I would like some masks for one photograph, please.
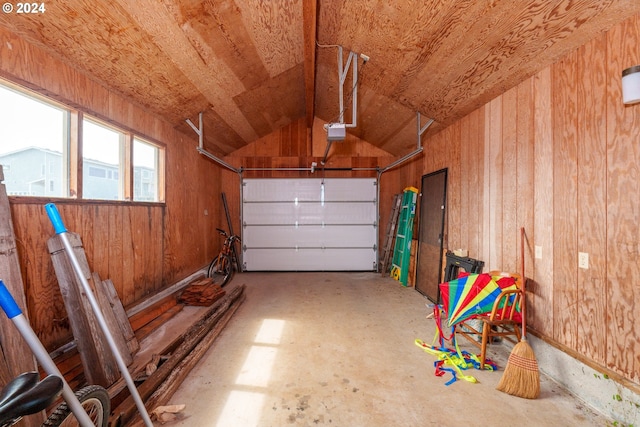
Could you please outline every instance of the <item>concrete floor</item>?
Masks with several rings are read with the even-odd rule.
[[[316,426],[320,425],[384,427],[395,426],[606,426],[612,423],[569,394],[548,378],[541,374],[541,397],[535,400],[522,399],[494,390],[503,372],[473,370],[464,371],[478,379],[477,384],[460,380],[449,386],[444,386],[449,377],[435,377],[433,364],[435,357],[419,349],[414,342],[417,337],[431,344],[435,331],[433,320],[427,318],[429,301],[412,288],[405,288],[393,280],[373,273],[243,273],[236,276],[227,288],[246,283],[246,299],[214,344],[174,395],[169,404],[187,404],[179,419],[169,426]],[[489,356],[504,368],[510,350],[507,346],[499,344],[490,347]],[[176,321],[183,322],[195,313],[188,306]],[[475,347],[462,343],[462,347],[474,352]]]

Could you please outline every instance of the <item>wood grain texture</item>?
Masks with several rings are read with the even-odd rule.
[[[606,260],[607,253],[606,238],[606,205],[607,183],[606,128],[600,125],[606,121],[606,110],[600,107],[606,104],[606,74],[605,70],[606,58],[606,38],[602,36],[583,46],[579,51],[576,77],[580,80],[577,93],[577,139],[578,143],[577,156],[578,209],[577,216],[577,250],[589,254],[589,269],[578,268],[577,277],[578,313],[576,350],[584,354],[592,355],[593,360],[602,365],[606,364],[606,347],[598,344],[606,341],[606,325],[602,320],[606,318],[607,294],[607,283]]]
[[[502,201],[502,242],[501,246],[503,254],[501,261],[497,266],[503,271],[512,272],[519,272],[519,266],[516,262],[519,258],[520,247],[519,242],[520,229],[521,225],[517,223],[518,183],[517,177],[518,173],[517,142],[518,126],[518,95],[517,88],[513,88],[501,95],[502,99]]]
[[[11,210],[5,187],[2,166],[0,166],[0,278],[27,320],[30,316],[27,309],[18,251]],[[24,372],[37,370],[37,365],[29,347],[12,321],[4,313],[0,318],[0,380],[2,384],[6,384],[15,377]],[[29,420],[25,420],[25,426],[35,426],[44,421],[44,413],[41,412]]]
[[[575,348],[577,341],[577,309],[579,302],[577,284],[577,258],[577,188],[577,109],[576,98],[577,84],[575,78],[577,71],[577,54],[567,55],[563,60],[552,66],[554,118],[553,123],[553,140],[554,200],[553,211],[554,221],[553,225],[554,241],[554,303],[553,307],[554,339],[567,344],[570,348]]]
[[[640,302],[640,293],[636,282],[640,274],[640,266],[637,261],[640,254],[640,233],[638,223],[640,212],[640,165],[640,151],[637,143],[640,126],[640,110],[634,106],[626,107],[621,104],[621,83],[619,79],[620,71],[631,65],[640,63],[640,58],[637,47],[640,42],[640,20],[636,17],[618,26],[607,35],[607,133],[606,149],[607,167],[606,237],[607,249],[607,293],[606,330],[607,366],[640,384],[640,345],[637,338],[640,333],[637,313]]]
[[[547,68],[533,77],[534,103],[533,111],[534,117],[534,209],[535,213],[534,222],[534,251],[536,246],[540,248],[541,258],[535,258],[533,280],[528,285],[529,295],[527,299],[531,321],[530,326],[549,337],[554,335],[554,324],[549,318],[549,313],[553,311],[555,297],[554,292],[554,236],[553,232],[554,220],[553,212],[554,200],[554,173],[553,166],[554,162],[552,127],[554,111],[552,107],[552,82],[551,69]]]
[[[503,161],[502,118],[503,110],[502,103],[503,99],[499,97],[490,102],[487,109],[488,122],[487,134],[488,138],[485,142],[486,164],[485,176],[489,176],[485,184],[485,188],[489,197],[484,199],[484,207],[487,217],[488,228],[484,230],[484,239],[489,247],[488,253],[485,253],[485,265],[488,270],[502,270],[503,232],[502,228],[503,212],[503,195],[504,165]]]
[[[534,246],[533,242],[534,230],[534,202],[535,198],[534,189],[534,176],[535,168],[534,163],[535,159],[534,154],[534,96],[533,77],[517,86],[517,107],[516,156],[516,212],[516,226],[525,228],[525,278],[533,279],[534,267]],[[521,253],[517,250],[518,255],[516,265],[521,266]]]
[[[55,235],[48,240],[48,245],[59,286],[64,302],[70,325],[82,362],[86,378],[89,383],[108,387],[118,380],[120,374],[114,357],[104,333],[100,327],[92,307],[83,288],[79,274],[87,280],[91,282],[91,274],[80,236],[71,232],[66,234],[71,245],[81,271],[77,273],[65,250],[60,235]]]
[[[331,0],[320,2],[296,0],[237,0],[233,1],[145,0],[136,3],[120,0],[112,4],[99,4],[86,0],[70,0],[49,5],[47,13],[12,19],[10,14],[0,15],[0,27],[9,34],[2,59],[29,83],[46,87],[48,81],[62,76],[64,81],[78,71],[74,85],[59,85],[51,90],[89,109],[118,108],[108,94],[115,93],[165,120],[182,133],[191,132],[184,120],[205,112],[205,146],[222,157],[304,116],[309,129],[315,117],[331,123],[339,116],[336,44],[370,59],[365,63],[360,57],[358,127],[349,129],[349,133],[400,157],[416,140],[411,118],[417,111],[438,121],[427,133],[431,135],[447,127],[626,18],[640,11],[640,3],[628,0],[578,1],[522,0],[516,8],[508,1],[439,0],[391,2],[371,0]],[[16,56],[10,51],[17,37],[50,54],[43,62],[33,61],[30,56]],[[132,113],[131,106],[109,117],[120,122]],[[47,76],[29,69],[31,63],[56,72]],[[352,85],[346,84],[347,98]]]

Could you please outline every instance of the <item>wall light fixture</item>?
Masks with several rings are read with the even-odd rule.
[[[626,69],[622,71],[622,84],[623,104],[634,104],[640,102],[640,65],[637,65]]]

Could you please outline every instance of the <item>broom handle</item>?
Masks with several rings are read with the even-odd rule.
[[[521,316],[522,314],[522,340],[526,340],[526,288],[525,265],[525,230],[522,226],[520,230],[521,256],[521,261],[522,297],[521,299],[522,303]]]

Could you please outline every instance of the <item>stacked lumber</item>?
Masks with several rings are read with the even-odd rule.
[[[210,306],[225,295],[225,292],[220,285],[214,284],[212,279],[208,278],[199,278],[191,282],[183,291],[178,298],[179,302],[187,305],[198,306]]]
[[[170,295],[153,304],[143,311],[133,315],[129,319],[132,326],[135,331],[135,336],[141,341],[148,336],[155,330],[182,310],[185,305],[177,303],[177,299],[175,295]]]
[[[139,396],[143,401],[148,412],[152,412],[158,406],[165,405],[182,382],[220,334],[235,312],[244,300],[244,284],[234,288],[226,295],[217,301],[181,336],[176,339],[161,351],[161,355],[154,355],[155,359],[163,362],[152,372],[145,372],[146,379],[137,387]],[[120,402],[113,406],[109,425],[116,426],[131,425],[140,419],[133,397],[129,395],[127,397],[115,396],[111,403]],[[115,384],[109,391],[109,395],[114,395]],[[142,378],[135,371],[134,378]],[[142,369],[149,368],[147,363]],[[122,392],[127,393],[126,387]]]

